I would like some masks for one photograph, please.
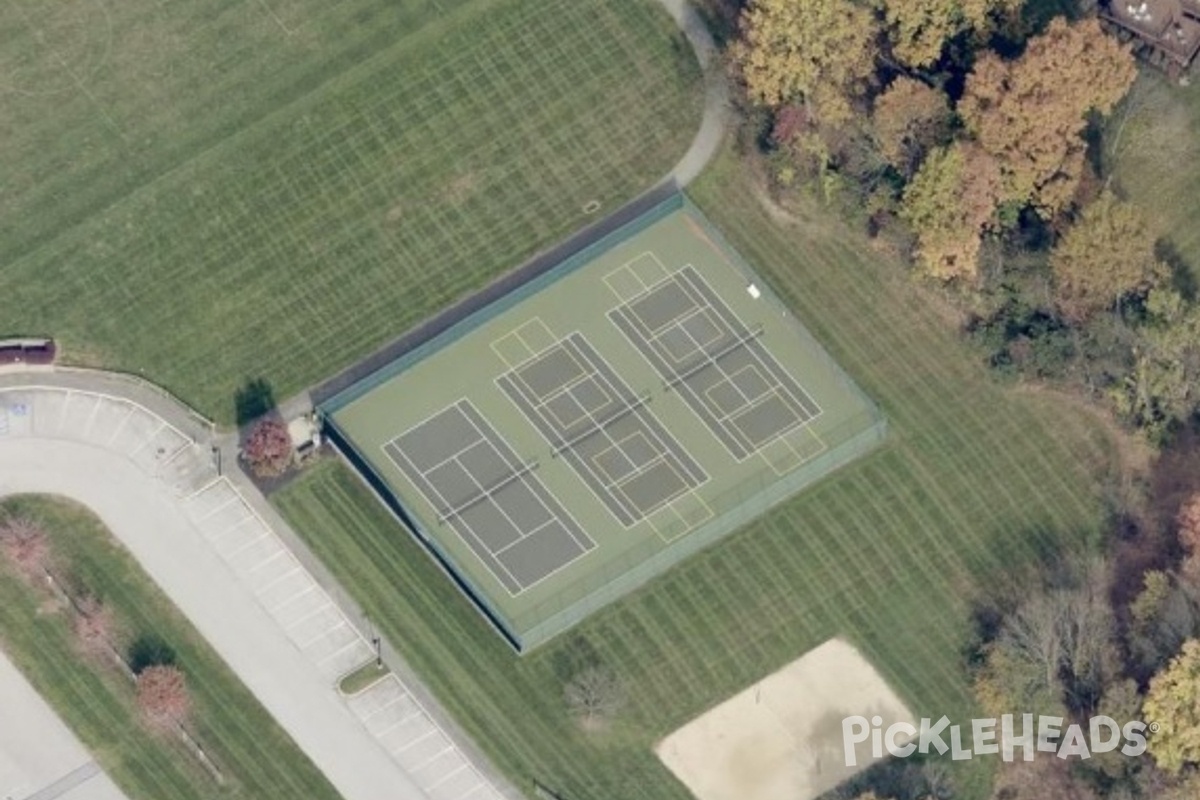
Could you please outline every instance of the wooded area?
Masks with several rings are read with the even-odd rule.
[[[882,252],[905,254],[934,306],[949,304],[962,330],[997,374],[1047,386],[1119,423],[1131,449],[1146,453],[1105,486],[1110,522],[1077,551],[1048,553],[1041,565],[976,591],[975,640],[964,660],[984,715],[1042,713],[1084,723],[1095,715],[1156,723],[1146,758],[1107,753],[1085,761],[1052,758],[1002,765],[993,792],[997,800],[1200,797],[1200,391],[1200,313],[1192,265],[1170,254],[1153,212],[1124,197],[1103,154],[1119,140],[1129,112],[1127,97],[1142,71],[1131,49],[1087,7],[987,0],[933,2],[822,0],[801,4],[784,0],[710,1],[707,10],[729,35],[728,66],[741,91],[743,156],[761,176],[764,200],[780,209],[817,200],[857,222]],[[959,796],[936,760],[892,760],[836,791],[836,798],[921,800]],[[947,316],[930,311],[929,325],[945,325]]]

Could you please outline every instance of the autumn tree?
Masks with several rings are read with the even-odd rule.
[[[925,274],[944,281],[956,279],[974,280],[977,276],[978,258],[983,235],[994,216],[999,197],[1001,176],[995,160],[972,143],[958,143],[936,150],[929,155],[904,192],[901,214],[912,226],[918,238],[917,251],[918,263]]]
[[[968,78],[958,109],[969,130],[985,151],[996,159],[1003,177],[1003,200],[1023,205],[1032,203],[1044,216],[1051,216],[1066,207],[1074,195],[1082,174],[1086,144],[1083,137],[1089,112],[1108,113],[1125,94],[1137,75],[1130,49],[1104,33],[1095,18],[1072,23],[1056,17],[1042,35],[1030,39],[1022,56],[1009,62],[992,51],[982,54]]]
[[[1022,0],[884,0],[884,11],[894,54],[899,61],[911,67],[922,68],[931,66],[939,59],[947,41],[965,31],[974,29],[982,33],[991,29],[995,18],[1015,13],[1022,6]]]
[[[595,730],[607,724],[619,710],[624,700],[623,688],[614,674],[603,665],[592,665],[583,668],[569,681],[564,690],[564,699],[569,710],[579,721],[582,727],[588,730]]]
[[[1159,767],[1171,774],[1179,774],[1186,765],[1200,763],[1200,640],[1193,639],[1185,642],[1180,653],[1168,666],[1151,680],[1143,707],[1144,719],[1160,727],[1149,740],[1149,751]]]
[[[987,646],[983,666],[976,678],[976,694],[983,708],[996,715],[1022,709],[1051,714],[1069,710],[1093,712],[1109,684],[1118,672],[1118,659],[1114,641],[1115,623],[1108,601],[1107,567],[1100,562],[1089,566],[1072,588],[1033,592],[1004,619],[998,636]]]
[[[1169,269],[1156,258],[1154,250],[1156,238],[1146,217],[1132,204],[1121,201],[1112,192],[1106,192],[1085,209],[1078,220],[1055,246],[1050,260],[1056,283],[1058,304],[1064,315],[1073,321],[1082,321],[1095,313],[1111,308],[1124,298],[1143,294],[1166,277]]]
[[[1184,558],[1180,567],[1180,574],[1183,579],[1200,589],[1200,492],[1192,495],[1183,503],[1177,516],[1178,538],[1184,553]]]
[[[76,640],[81,649],[88,655],[119,658],[113,646],[113,641],[116,634],[116,618],[111,608],[92,595],[86,595],[76,602],[76,612],[73,625]]]
[[[996,800],[1072,800],[1099,800],[1099,795],[1090,787],[1072,774],[1071,766],[1067,761],[1056,758],[1039,757],[1027,762],[1018,757],[1013,762],[1004,764],[1000,770],[992,797]]]
[[[276,417],[266,417],[255,423],[248,435],[243,446],[243,456],[253,473],[260,477],[266,477],[279,475],[286,471],[293,461],[293,446],[286,425]]]
[[[926,154],[931,148],[945,144],[949,138],[952,114],[948,98],[944,92],[913,78],[901,77],[891,83],[875,101],[872,117],[872,133],[883,157],[906,178],[911,177]]]
[[[137,677],[137,702],[144,719],[151,728],[158,731],[170,731],[182,724],[187,718],[191,704],[184,674],[177,667],[170,665],[156,665],[145,668]]]
[[[740,18],[741,36],[732,48],[732,55],[751,101],[773,108],[796,102],[802,103],[810,116],[824,124],[836,126],[852,118],[852,100],[863,95],[874,73],[878,47],[879,25],[871,8],[850,0],[751,0]]]
[[[0,522],[0,551],[19,573],[28,580],[42,580],[45,576],[50,562],[51,554],[49,539],[45,530],[36,522],[26,517],[12,516]]]

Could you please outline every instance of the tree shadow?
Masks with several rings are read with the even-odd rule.
[[[258,377],[246,381],[236,392],[234,398],[235,416],[238,427],[244,426],[273,410],[277,406],[272,385],[265,379]]]
[[[602,662],[600,654],[592,643],[582,635],[575,635],[562,647],[550,656],[550,663],[551,669],[555,675],[561,682],[565,683],[572,679],[575,675],[587,668],[599,666]]]
[[[170,666],[176,664],[176,652],[164,639],[156,634],[151,633],[138,636],[131,644],[128,653],[129,667],[135,674],[139,674],[149,667],[158,666]]]

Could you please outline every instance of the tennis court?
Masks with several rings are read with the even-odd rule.
[[[450,524],[510,594],[517,594],[565,566],[596,546],[534,474],[537,463],[522,463],[512,449],[467,400],[461,400],[385,444],[384,449],[437,513],[437,525]]]
[[[638,286],[637,292],[609,312],[609,316],[669,387],[677,389],[692,410],[739,461],[759,452],[763,447],[801,425],[811,421],[821,412],[817,404],[774,358],[760,340],[761,329],[751,331],[717,295],[691,264],[647,286],[633,264],[624,266],[606,280],[620,300],[623,287]],[[658,259],[648,254],[637,261],[665,271]]]
[[[504,373],[496,381],[552,448],[552,456],[565,459],[584,483],[594,492],[625,528],[630,527],[664,505],[703,484],[708,476],[648,409],[648,396],[637,397],[579,332],[559,340]]]
[[[519,650],[533,648],[881,442],[886,427],[877,410],[694,207],[678,194],[461,320],[319,406],[331,439],[504,636]]]

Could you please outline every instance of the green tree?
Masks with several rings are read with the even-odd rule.
[[[875,71],[875,63],[878,52],[879,24],[872,10],[851,0],[751,0],[741,17],[742,35],[732,48],[732,54],[752,101],[773,108],[789,103],[802,102],[811,117],[826,125],[837,125],[851,119],[853,99],[863,95]]]
[[[934,147],[946,144],[950,135],[952,111],[945,92],[915,79],[902,76],[891,83],[875,101],[871,122],[873,135],[882,156],[906,178],[911,177],[929,150]]]
[[[900,213],[912,226],[917,236],[917,255],[919,268],[927,275],[945,281],[957,279],[973,280],[977,277],[978,259],[983,234],[993,219],[999,198],[1001,177],[996,161],[973,144],[959,142],[934,151],[928,156],[905,190]]]
[[[1189,418],[1200,406],[1200,305],[1186,301],[1175,289],[1159,288],[1147,294],[1148,322],[1138,329],[1139,338],[1133,369],[1121,384],[1113,389],[1112,396],[1120,413],[1145,431],[1152,440],[1162,441],[1178,423]]]
[[[1150,723],[1158,725],[1158,729],[1149,740],[1149,751],[1159,767],[1171,774],[1179,774],[1186,765],[1200,763],[1200,640],[1193,639],[1184,643],[1181,653],[1162,671],[1152,679],[1143,707],[1144,718]]]
[[[1009,62],[991,51],[981,56],[969,76],[958,109],[970,132],[982,147],[998,161],[1004,181],[1003,199],[1023,205],[1031,203],[1046,217],[1063,210],[1073,197],[1083,171],[1086,144],[1083,138],[1088,112],[1108,113],[1130,88],[1136,76],[1136,67],[1129,49],[1104,33],[1096,18],[1072,23],[1057,17],[1042,35],[1030,39],[1022,56]]]
[[[1156,238],[1146,217],[1132,204],[1120,201],[1113,193],[1107,191],[1083,211],[1079,219],[1066,233],[1055,247],[1050,262],[1055,277],[1058,307],[1069,320],[1082,321],[1094,314],[1111,308],[1124,298],[1144,294],[1168,275],[1169,269],[1156,258],[1154,250]]]

